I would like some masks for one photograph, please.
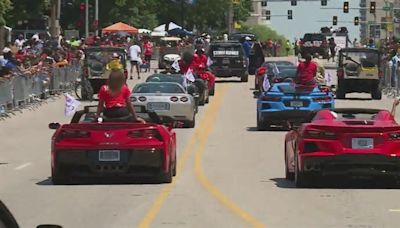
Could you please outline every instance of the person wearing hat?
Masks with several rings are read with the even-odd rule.
[[[112,59],[106,66],[106,70],[122,70],[123,68],[123,66],[120,60],[120,55],[119,57],[118,53],[113,53],[112,55]]]
[[[201,65],[202,65],[206,66],[207,64],[208,57],[207,56],[205,53],[205,52],[204,48],[198,48],[193,56],[193,66],[195,69],[195,70]]]
[[[243,41],[242,44],[245,54],[247,61],[246,67],[247,66],[248,68],[249,63],[249,59],[250,53],[252,46],[251,41],[252,39],[250,37],[246,36]]]

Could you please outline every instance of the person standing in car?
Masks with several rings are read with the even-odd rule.
[[[317,66],[318,65],[313,62],[312,61],[312,57],[310,54],[306,54],[304,58],[305,58],[305,62],[300,62],[297,68],[296,79],[296,83],[300,85],[312,86],[317,84],[316,83],[315,78],[317,74]]]

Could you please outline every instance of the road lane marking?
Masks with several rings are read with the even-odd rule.
[[[30,162],[26,162],[28,163],[25,163],[21,165],[16,167],[15,170],[21,170],[33,164]]]
[[[247,212],[239,207],[239,206],[225,195],[216,187],[212,183],[207,177],[204,172],[202,164],[202,156],[203,156],[208,138],[213,128],[214,124],[216,118],[218,113],[218,109],[210,107],[210,111],[209,116],[206,117],[203,124],[208,127],[201,131],[199,145],[195,153],[194,167],[194,171],[198,179],[204,188],[221,203],[235,214],[246,222],[254,227],[265,227],[265,225],[263,224]]]
[[[400,212],[400,209],[389,209],[389,212]]]
[[[139,228],[145,228],[149,227],[156,216],[159,212],[162,206],[165,202],[178,180],[180,171],[183,170],[185,164],[189,157],[195,149],[195,146],[198,141],[199,135],[201,135],[201,132],[210,127],[205,124],[206,122],[208,123],[210,121],[205,121],[210,115],[211,110],[214,109],[218,110],[221,104],[222,98],[228,89],[228,84],[224,84],[218,87],[218,91],[210,103],[209,106],[205,111],[203,115],[203,119],[200,125],[195,130],[193,134],[180,157],[179,157],[177,169],[177,175],[172,183],[165,186],[154,201],[149,209],[143,218],[139,225]]]

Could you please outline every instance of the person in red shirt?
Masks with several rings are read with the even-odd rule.
[[[101,113],[107,118],[116,118],[131,117],[132,121],[145,123],[144,120],[136,116],[130,97],[131,93],[126,83],[125,77],[122,71],[118,70],[113,70],[110,74],[107,84],[102,86],[98,94],[99,101],[97,111],[97,117],[99,117]]]
[[[144,49],[144,58],[145,60],[148,64],[148,68],[146,68],[146,73],[148,69],[149,72],[150,70],[150,64],[152,55],[152,51],[153,45],[149,40],[149,38],[146,38],[144,41],[143,47]]]
[[[200,64],[197,68],[196,71],[197,75],[202,79],[206,81],[207,81],[209,89],[213,92],[211,93],[212,95],[214,91],[212,91],[215,87],[215,75],[212,73],[208,71],[206,71],[206,66],[204,64]]]
[[[301,85],[310,86],[316,85],[315,77],[317,73],[317,66],[313,61],[312,63],[312,58],[310,54],[306,54],[304,58],[305,58],[305,62],[300,62],[297,68],[297,74],[296,83]]]
[[[193,70],[194,64],[193,58],[193,54],[190,52],[187,51],[183,53],[182,58],[179,62],[179,66],[181,74],[186,74],[190,68],[191,69]]]
[[[207,62],[208,58],[206,54],[205,55],[205,50],[202,48],[198,48],[193,56],[193,66],[197,71],[197,68],[201,65],[207,66]]]

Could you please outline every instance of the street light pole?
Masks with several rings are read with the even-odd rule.
[[[87,38],[89,35],[89,0],[86,0],[85,3],[85,37]]]

